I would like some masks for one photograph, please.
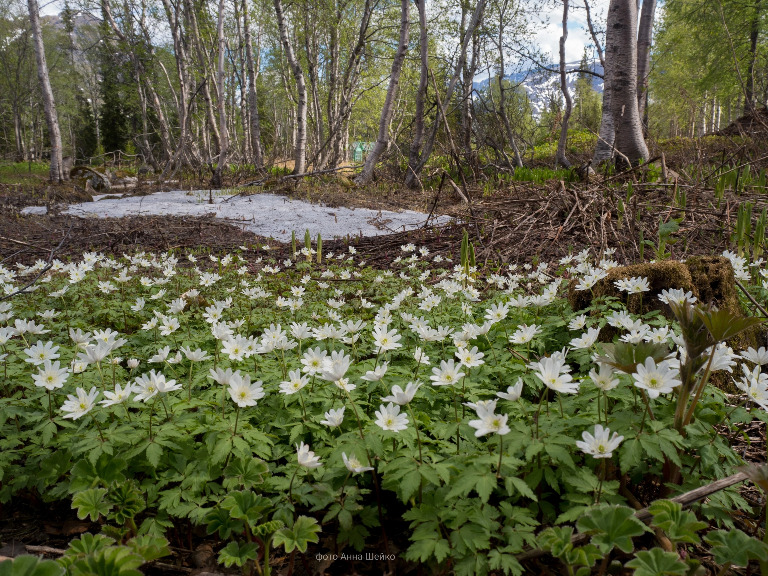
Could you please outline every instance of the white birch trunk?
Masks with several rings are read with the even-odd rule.
[[[44,47],[37,0],[28,0],[28,6],[36,58],[39,82],[40,82],[43,99],[44,112],[49,134],[51,150],[50,157],[50,180],[56,182],[61,182],[64,178],[62,162],[62,142],[55,102],[50,81]]]

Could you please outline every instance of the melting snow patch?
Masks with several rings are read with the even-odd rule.
[[[65,214],[94,217],[115,217],[144,215],[203,216],[212,215],[226,220],[256,234],[284,241],[290,240],[292,230],[302,237],[307,228],[313,237],[319,233],[324,238],[335,238],[350,235],[372,236],[393,233],[422,226],[427,218],[426,214],[413,211],[379,211],[361,208],[330,207],[271,194],[261,194],[231,197],[218,191],[206,191],[182,191],[160,192],[144,196],[129,196],[121,198],[109,198],[71,205],[65,210]],[[22,210],[22,214],[45,214],[45,207],[29,207]],[[437,224],[449,221],[447,217],[432,218],[430,223]]]
[[[45,215],[48,211],[47,207],[43,206],[29,206],[22,209],[21,212],[22,215]]]

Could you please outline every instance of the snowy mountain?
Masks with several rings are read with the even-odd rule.
[[[539,117],[547,108],[552,99],[561,99],[559,73],[537,68],[532,68],[526,71],[509,72],[504,78],[514,84],[520,85],[525,89],[532,107],[534,117]],[[569,91],[573,97],[578,76],[577,72],[567,73],[567,84]],[[486,78],[474,81],[474,90],[484,90],[488,85],[490,78]],[[603,80],[599,77],[593,77],[592,86],[598,93],[602,94]],[[581,62],[566,62],[566,70],[573,71],[580,69]],[[591,69],[594,73],[602,75],[604,70],[599,63],[593,63]],[[557,70],[560,65],[555,63],[547,66],[550,70]]]

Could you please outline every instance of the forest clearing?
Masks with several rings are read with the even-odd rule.
[[[0,576],[162,576],[407,574],[510,575],[534,574],[680,576],[768,574],[768,256],[768,131],[765,5],[731,0],[549,2],[388,0],[65,1],[54,8],[0,0],[0,454]]]

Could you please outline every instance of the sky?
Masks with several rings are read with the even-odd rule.
[[[536,18],[542,22],[540,31],[535,35],[535,43],[541,47],[542,52],[550,54],[549,62],[557,62],[559,55],[559,41],[562,31],[562,3],[548,1],[546,7]],[[586,12],[584,8],[583,0],[575,0],[570,2],[568,29],[568,37],[566,43],[566,62],[581,61],[585,45],[590,47],[593,43],[587,27]],[[589,0],[593,22],[598,30],[602,29],[610,0]],[[58,14],[63,6],[63,0],[39,0],[41,15],[48,15]]]
[[[572,62],[581,60],[585,46],[592,46],[593,42],[589,33],[583,1],[578,0],[570,2],[568,25],[568,37],[566,41],[566,62]],[[559,40],[562,33],[562,3],[550,7],[541,14],[542,20],[548,21],[535,36],[535,41],[541,48],[543,52],[547,52],[551,55],[550,62],[556,62],[559,58]],[[603,29],[608,6],[610,0],[590,0],[591,17],[597,31]],[[596,52],[593,57],[597,58]]]

